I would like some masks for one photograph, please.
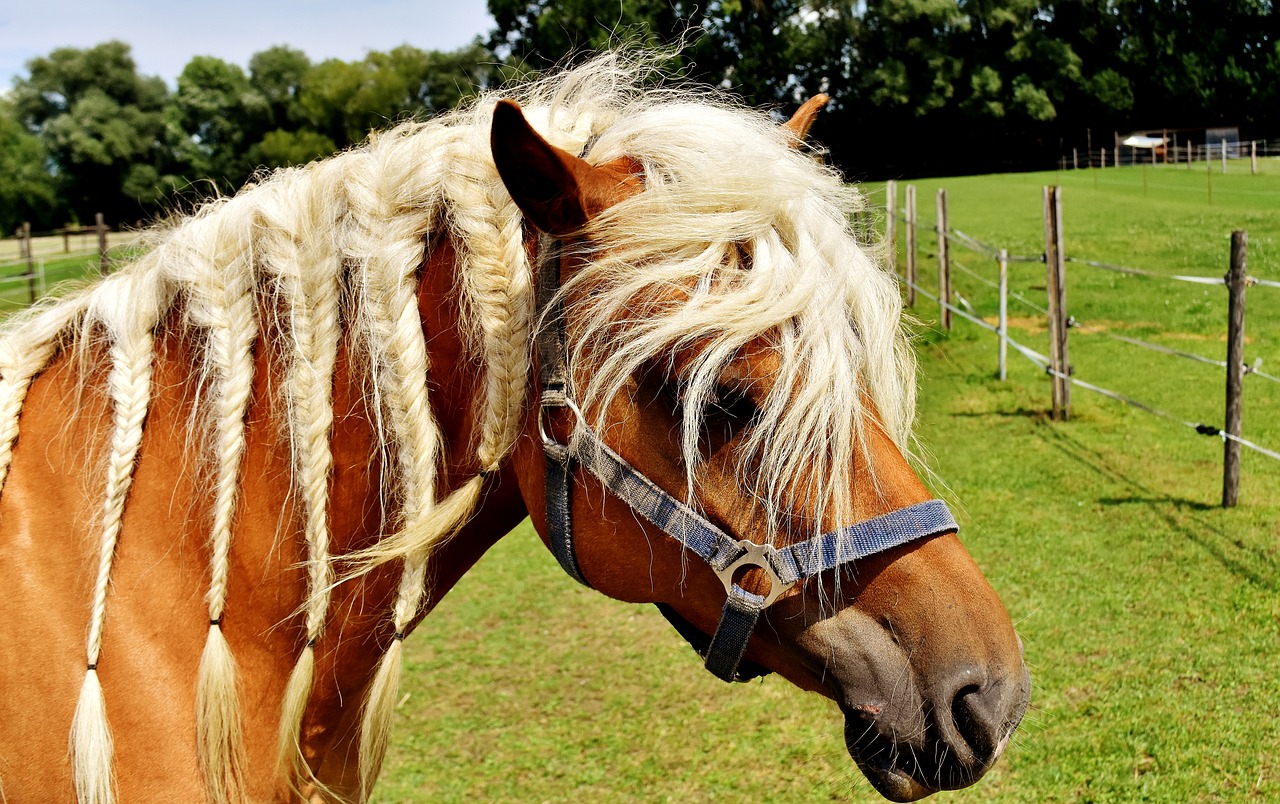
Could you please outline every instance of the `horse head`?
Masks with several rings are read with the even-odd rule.
[[[888,342],[871,324],[900,316],[900,302],[872,288],[850,286],[827,266],[827,281],[799,261],[861,253],[848,231],[816,233],[781,217],[756,233],[733,206],[741,188],[705,187],[701,206],[673,211],[670,225],[695,231],[697,215],[735,230],[719,240],[697,243],[670,261],[641,254],[626,231],[641,228],[676,178],[626,152],[591,163],[544,141],[512,102],[500,102],[494,113],[491,148],[503,182],[540,236],[539,375],[541,399],[513,456],[521,487],[536,527],[572,575],[614,599],[657,603],[707,656],[709,668],[728,681],[768,670],[836,701],[844,715],[847,750],[879,792],[901,801],[975,783],[1000,756],[1029,702],[1030,680],[1009,614],[956,536],[954,523],[904,456],[901,414],[887,409],[900,398],[877,393],[876,381],[902,384],[898,397],[911,393],[896,332]],[[810,103],[777,139],[781,155],[805,133],[816,109]],[[711,251],[713,264],[682,273],[678,264],[703,259]],[[776,206],[784,212],[814,200],[781,197]],[[636,327],[636,321],[666,318],[668,324]],[[888,349],[890,369],[871,351]],[[865,312],[857,307],[876,303],[888,309]]]

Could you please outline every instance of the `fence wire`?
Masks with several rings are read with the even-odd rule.
[[[1190,275],[1166,274],[1152,271],[1068,256],[1063,258],[1067,262],[1086,265],[1115,272],[1201,284],[1212,285],[1225,285],[1225,277],[1217,277]]]
[[[1197,284],[1222,286],[1226,284],[1226,277],[1168,274],[1064,255],[1064,261],[1076,263],[1111,271],[1160,279],[1169,279]],[[1226,368],[1226,362],[1175,349],[1139,339],[1126,337],[1088,326],[1071,318],[1067,325],[1095,334],[1143,348],[1181,358]],[[970,250],[997,260],[999,249],[954,228],[945,233],[949,242],[959,243]],[[972,278],[998,291],[1000,285],[966,266],[958,260],[952,259],[950,264]],[[1048,311],[1016,291],[1008,290],[1006,294],[1028,308],[1047,316]],[[1006,262],[1044,262],[1044,254],[1036,256],[1006,255]],[[1280,282],[1250,276],[1247,281],[1249,285],[1280,287]],[[1253,374],[1269,381],[1280,383],[1280,378],[1246,366],[1246,374]],[[937,259],[937,252],[921,251],[925,259]],[[925,292],[918,286],[912,286],[935,302],[937,297]],[[936,234],[936,221],[927,225]],[[897,217],[906,222],[905,214],[898,212]],[[918,228],[922,221],[917,219]]]
[[[1092,327],[1079,321],[1072,316],[1068,318],[1068,326],[1090,334],[1099,335],[1114,340],[1172,356],[1217,366],[1225,369],[1229,364],[1225,361],[1206,357],[1193,353],[1175,349],[1140,339],[1119,335],[1096,327]]]
[[[1076,386],[1122,403],[1128,406],[1182,425],[1202,435],[1220,437],[1224,442],[1231,441],[1279,462],[1280,453],[1211,425],[1185,420],[1154,406],[1052,369],[1050,358],[1010,338],[997,327],[904,278],[903,282],[917,293],[949,310],[953,314],[1003,338],[1006,344],[1050,375],[1062,378]],[[1226,285],[1226,277],[1168,274],[1063,255],[1065,261],[1121,273],[1205,285]],[[1119,335],[1092,327],[1070,318],[1067,326],[1150,350],[1227,369],[1229,363],[1142,340]],[[948,241],[958,243],[972,251],[994,259],[1000,257],[998,249],[956,229],[941,232]],[[999,290],[999,285],[954,259],[949,263],[986,286]],[[1280,378],[1261,371],[1258,364],[1245,367],[1245,374],[1280,383]],[[1047,315],[1048,311],[1016,292],[1007,290],[1008,295],[1037,312]],[[1005,255],[1006,262],[1045,262],[1045,256]],[[1248,285],[1280,287],[1280,282],[1250,276]],[[937,258],[937,253],[923,251],[924,258]],[[970,305],[956,291],[956,297],[972,310]],[[906,215],[900,212],[897,217],[907,223]],[[935,222],[928,227],[936,233],[938,228]],[[917,217],[916,226],[920,227],[921,221]]]
[[[1269,458],[1280,461],[1280,453],[1229,433],[1214,426],[1183,419],[1152,405],[1052,369],[1050,363],[1050,358],[1012,339],[1005,332],[1004,339],[1009,346],[1050,375],[1062,378],[1077,386],[1137,409],[1182,425],[1202,435],[1219,437],[1224,441],[1230,440]],[[947,302],[940,301],[939,297],[916,284],[904,280],[905,283],[930,300],[940,304],[956,315],[990,332],[1000,335],[999,328],[991,325],[979,318]]]

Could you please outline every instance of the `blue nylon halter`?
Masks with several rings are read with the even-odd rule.
[[[725,681],[738,680],[741,660],[760,614],[782,594],[807,578],[893,547],[959,528],[942,500],[928,500],[782,548],[732,538],[689,507],[663,490],[610,449],[586,422],[567,390],[562,310],[555,295],[559,285],[559,240],[549,242],[540,267],[537,307],[543,323],[537,338],[541,392],[538,422],[547,464],[546,502],[549,537],[552,552],[570,577],[590,587],[578,564],[574,547],[570,501],[574,462],[581,465],[630,508],[704,560],[722,581],[727,595],[717,629],[703,655],[707,669]],[[576,419],[568,443],[557,442],[544,427],[545,414],[550,408],[569,409]],[[748,592],[732,580],[737,570],[749,567],[759,568],[767,574],[770,586],[766,596]]]

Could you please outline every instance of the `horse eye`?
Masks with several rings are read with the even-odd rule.
[[[738,424],[748,424],[756,418],[759,412],[755,403],[743,390],[720,385],[716,387],[715,395],[707,413],[720,417]]]

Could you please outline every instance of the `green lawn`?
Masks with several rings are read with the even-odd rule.
[[[927,326],[935,311],[922,305],[920,433],[963,523],[963,538],[1017,619],[1034,677],[1033,707],[1004,761],[975,788],[939,797],[955,801],[1231,801],[1280,799],[1280,463],[1245,451],[1240,507],[1219,509],[1222,442],[1077,388],[1073,422],[1048,422],[1049,381],[1032,364],[1011,354],[1009,381],[997,381],[995,338],[964,321],[945,337]],[[564,575],[525,524],[492,551],[409,640],[405,695],[378,801],[879,800],[843,752],[840,718],[831,704],[776,679],[731,687],[712,678],[652,607],[620,604],[578,587]],[[1067,254],[1171,273],[1222,274],[1231,228],[1249,229],[1251,274],[1280,280],[1280,164],[1268,162],[1265,175],[1213,175],[1213,204],[1209,206],[1203,166],[1149,170],[1144,196],[1141,168],[919,181],[922,218],[932,219],[933,189],[948,187],[953,227],[1019,254],[1041,251],[1040,186],[1057,181],[1064,185]],[[1225,290],[1130,277],[1069,265],[1070,311],[1086,324],[1221,359],[1225,355]],[[1075,332],[1071,347],[1078,376],[1190,419],[1222,425],[1223,370]],[[1280,288],[1250,290],[1247,356],[1280,375]],[[1280,449],[1280,386],[1254,377],[1246,381],[1244,437]],[[955,285],[982,316],[995,316],[994,292],[959,273]],[[1043,265],[1015,266],[1014,289],[1043,305]],[[1015,336],[1043,352],[1048,340],[1025,310]],[[994,279],[994,267],[971,254],[957,254],[967,267]]]

